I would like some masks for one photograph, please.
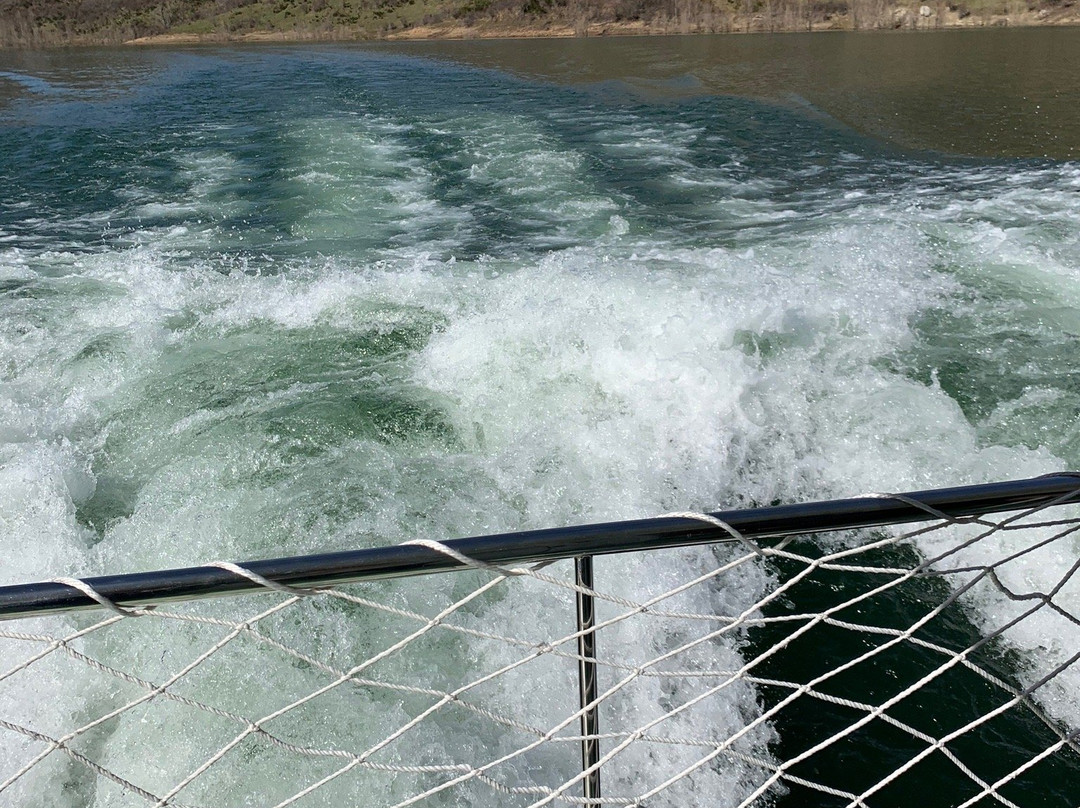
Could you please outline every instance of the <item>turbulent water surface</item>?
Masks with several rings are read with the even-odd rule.
[[[909,101],[919,88],[901,87],[856,115],[850,95],[793,85],[794,99],[776,88],[813,70],[789,63],[766,92],[751,69],[741,90],[733,74],[690,68],[655,43],[544,43],[532,67],[481,45],[109,51],[5,55],[0,63],[0,529],[3,583],[309,552],[609,519],[1013,478],[1079,466],[1080,164],[1072,162],[1070,87],[1031,85],[1031,94],[1061,101],[1058,121],[1010,125],[1010,142],[910,152]],[[25,785],[24,804],[112,804],[119,795],[55,770]],[[919,119],[934,132],[968,132],[994,115],[949,84],[959,102]],[[131,725],[100,741],[107,760],[137,759],[150,731]],[[35,701],[32,689],[2,695],[7,712],[74,709]],[[737,802],[749,784],[714,782],[716,803]],[[575,68],[591,46],[604,49],[604,75]],[[183,757],[188,729],[161,725],[171,747]],[[71,699],[107,699],[73,680]],[[761,38],[775,51],[798,38]],[[516,616],[532,620],[534,607],[522,600]],[[207,751],[191,746],[191,767]],[[1058,717],[1080,720],[1067,704]]]

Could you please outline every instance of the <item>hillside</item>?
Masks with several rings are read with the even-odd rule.
[[[269,40],[343,40],[383,38],[586,35],[844,29],[904,28],[1052,24],[1080,24],[1080,7],[1071,0],[939,0],[895,3],[890,0],[0,0],[0,47],[206,41]]]

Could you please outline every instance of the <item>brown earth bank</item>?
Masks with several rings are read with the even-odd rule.
[[[1080,25],[1080,0],[933,0],[896,3],[885,0],[0,0],[0,47],[36,47],[109,44],[164,45],[235,42],[296,42],[386,39],[459,39],[662,35],[674,34],[884,29],[927,30],[951,28]]]
[[[681,34],[790,32],[860,30],[849,13],[841,13],[824,18],[790,24],[782,20],[773,20],[762,14],[738,15],[709,23],[669,19],[621,21],[613,20],[555,21],[527,24],[513,20],[489,19],[468,24],[455,20],[413,25],[371,36],[299,31],[256,31],[239,34],[164,34],[141,37],[125,41],[126,45],[174,45],[225,42],[275,42],[340,41],[344,39],[427,40],[512,39],[666,35]],[[903,29],[908,30],[930,30],[1046,26],[1080,26],[1080,5],[1051,12],[1029,11],[975,16],[946,8],[941,15],[921,16],[903,7],[890,7],[884,17],[893,24],[864,25],[863,30]]]
[[[451,22],[418,25],[387,33],[383,38],[393,40],[514,38],[624,36],[720,33],[747,33],[901,29],[910,30],[929,30],[988,27],[1021,27],[1051,25],[1066,26],[1080,26],[1080,7],[1065,9],[1065,13],[1046,14],[1030,11],[974,18],[969,14],[947,9],[940,15],[920,16],[902,7],[889,7],[884,15],[889,24],[857,25],[849,13],[841,13],[820,19],[792,21],[773,20],[763,14],[737,15],[710,23],[690,20],[616,21],[583,21],[534,26],[486,21],[470,25]]]
[[[256,31],[239,34],[185,34],[177,33],[153,35],[126,40],[125,45],[176,45],[214,43],[337,41],[352,39],[415,40],[515,39],[666,35],[681,34],[791,32],[855,30],[850,17],[846,14],[793,27],[772,23],[760,16],[734,16],[722,27],[677,23],[673,25],[668,21],[624,21],[548,22],[542,25],[531,25],[493,20],[468,25],[456,21],[415,25],[374,36],[361,36],[301,31]],[[894,16],[906,24],[887,27],[911,30],[935,30],[988,27],[1080,26],[1080,9],[1074,14],[1045,15],[1040,17],[1037,13],[1005,14],[976,19],[949,11],[940,19],[905,19],[902,9]],[[887,26],[872,26],[865,30],[882,30]]]

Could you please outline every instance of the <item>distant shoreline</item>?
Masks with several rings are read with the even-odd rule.
[[[0,50],[92,46],[167,46],[213,44],[277,43],[623,37],[840,31],[919,31],[1080,26],[1080,3],[1075,0],[376,0],[218,0],[209,5],[203,0],[131,0],[123,5],[81,4],[74,8],[68,0],[0,0]]]
[[[608,37],[696,36],[720,33],[801,33],[831,31],[880,31],[891,30],[914,31],[959,30],[1080,26],[1080,6],[1040,18],[1037,12],[993,15],[974,19],[946,11],[942,18],[902,19],[904,24],[887,27],[854,28],[846,15],[822,22],[796,26],[769,25],[756,14],[749,19],[733,17],[724,28],[707,28],[635,21],[630,22],[550,23],[535,25],[489,21],[474,25],[452,22],[413,26],[375,36],[351,35],[342,31],[281,31],[261,30],[238,33],[165,33],[123,41],[125,45],[169,45],[279,42],[283,43],[326,42],[444,41],[494,39],[562,39]]]
[[[524,24],[519,20],[504,23],[497,20],[468,25],[457,21],[417,25],[376,36],[350,35],[346,32],[296,31],[255,31],[240,33],[213,32],[208,34],[168,33],[125,40],[122,44],[136,46],[162,46],[195,44],[337,42],[360,41],[447,41],[460,40],[618,37],[766,33],[795,33],[853,31],[924,31],[1080,26],[1080,6],[1060,9],[1049,14],[1033,11],[976,17],[946,10],[939,18],[937,14],[927,17],[900,14],[908,9],[898,7],[891,13],[898,23],[890,27],[880,25],[856,28],[846,14],[827,20],[793,26],[763,19],[762,15],[734,16],[725,21],[725,25],[708,27],[679,24],[676,20],[664,23],[637,21],[592,21],[585,23],[554,22],[532,25]]]

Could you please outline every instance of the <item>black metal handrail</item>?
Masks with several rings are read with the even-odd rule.
[[[1031,479],[905,493],[896,498],[877,496],[718,512],[711,514],[745,536],[756,540],[828,531],[932,520],[930,508],[953,518],[1018,510],[1080,499],[1080,473],[1064,472]],[[461,554],[487,564],[513,564],[722,542],[736,540],[723,529],[697,520],[677,516],[529,531],[450,540],[443,544]],[[315,587],[385,578],[425,574],[461,569],[463,563],[431,547],[404,544],[342,552],[242,562],[238,565],[266,579],[283,585]],[[81,579],[107,600],[122,607],[265,590],[260,585],[220,567],[205,566]],[[0,587],[0,619],[99,607],[99,602],[57,580]]]
[[[466,559],[495,565],[575,559],[583,805],[598,808],[601,804],[599,722],[593,574],[593,556],[598,555],[750,539],[759,540],[802,534],[999,513],[1080,501],[1080,473],[1064,472],[1032,479],[898,494],[729,511],[708,514],[727,528],[701,519],[678,516],[541,530],[450,540],[440,546]],[[66,583],[61,580],[0,587],[0,619],[111,605],[119,607],[266,590],[265,583],[310,587],[463,569],[464,562],[436,546],[406,544],[346,552],[245,562],[229,569],[210,566],[88,578]],[[234,567],[244,567],[258,581],[239,576]],[[98,601],[71,583],[76,583],[102,598]]]

